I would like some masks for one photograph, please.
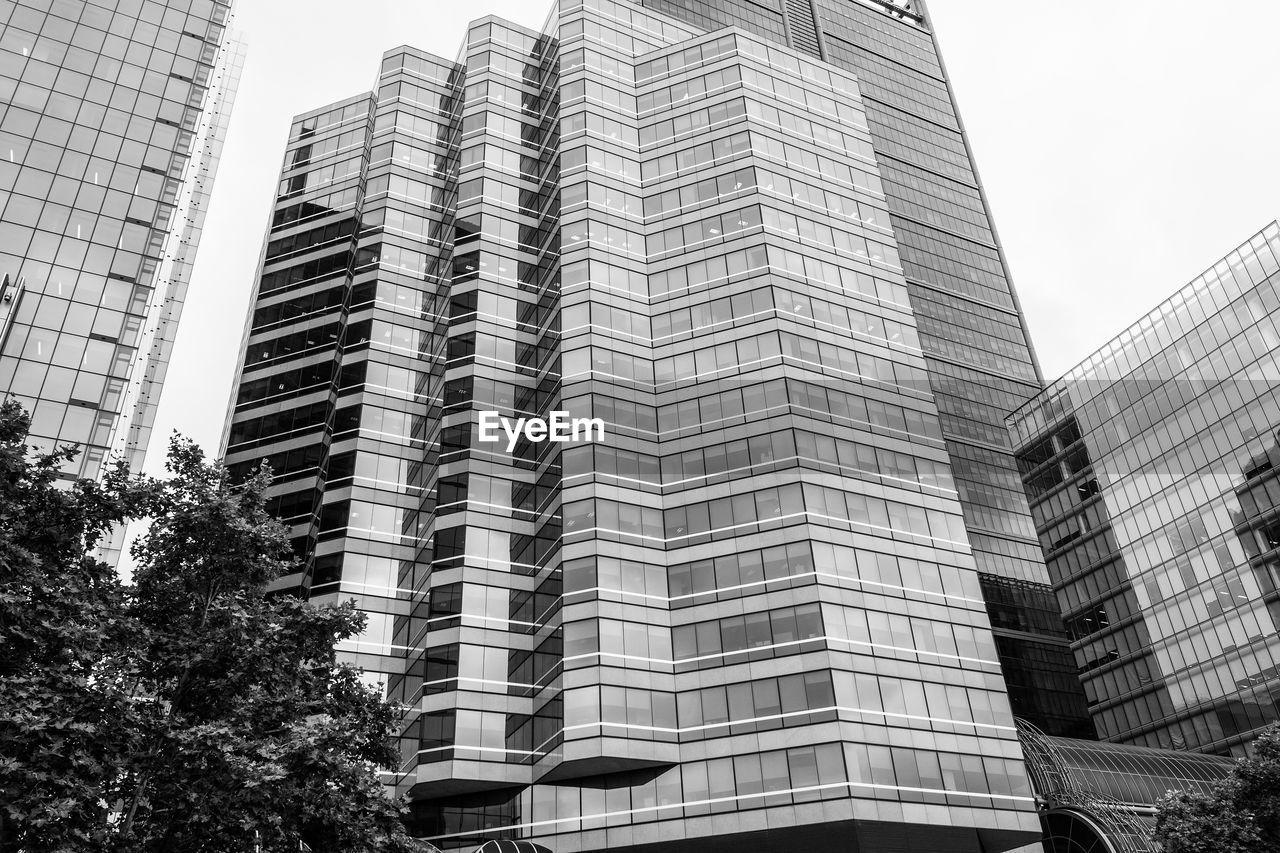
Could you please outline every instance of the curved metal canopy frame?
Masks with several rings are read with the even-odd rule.
[[[1017,727],[1033,789],[1048,809],[1042,813],[1047,851],[1051,853],[1150,853],[1154,849],[1150,840],[1154,822],[1155,803],[1168,789],[1207,792],[1233,768],[1230,759],[1193,753],[1173,753],[1121,745],[1050,737],[1031,724],[1019,718]]]
[[[1044,831],[1043,842],[1045,853],[1118,853],[1117,848],[1108,837],[1106,830],[1095,822],[1091,816],[1073,808],[1057,808],[1041,814],[1041,820]]]
[[[529,840],[492,839],[479,846],[474,853],[552,853],[550,849]]]

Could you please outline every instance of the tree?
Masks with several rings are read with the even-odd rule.
[[[1172,792],[1159,802],[1153,839],[1164,853],[1275,853],[1280,850],[1280,723],[1271,726],[1254,740],[1251,755],[1239,760],[1229,776],[1217,784],[1209,794]]]
[[[129,639],[125,593],[113,569],[87,556],[97,540],[114,524],[143,510],[152,492],[147,484],[131,483],[122,468],[109,471],[102,485],[82,480],[65,489],[56,488],[59,466],[75,457],[69,449],[29,459],[25,442],[30,421],[15,402],[0,404],[0,849],[65,850],[99,847],[107,841],[106,806],[118,769],[137,746],[142,725],[127,692],[120,690],[119,650]]]
[[[31,851],[208,851],[297,850],[301,841],[318,852],[418,850],[400,826],[401,806],[384,795],[375,770],[395,762],[389,744],[394,711],[362,682],[358,671],[337,661],[334,644],[361,631],[364,617],[350,605],[318,607],[289,596],[267,596],[269,583],[295,566],[284,528],[265,512],[266,469],[238,485],[187,440],[171,441],[167,481],[132,480],[123,468],[114,469],[99,485],[84,480],[58,489],[55,472],[70,450],[32,460],[24,453],[28,420],[8,403],[0,411],[0,780],[3,822],[0,849]],[[151,518],[150,532],[135,546],[134,584],[122,586],[113,570],[89,556],[95,543],[112,524],[139,516]]]

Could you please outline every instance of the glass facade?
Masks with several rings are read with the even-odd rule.
[[[924,5],[868,0],[641,0],[642,4],[702,27],[737,26],[779,41],[857,76],[886,204],[899,253],[931,389],[985,597],[992,603],[991,618],[1014,712],[1052,734],[1094,738],[1061,621],[1046,605],[1053,597],[1004,423],[1004,416],[1040,391],[1043,382]]]
[[[227,35],[230,0],[129,0],[122,2],[55,0],[5,0],[0,8],[0,394],[13,396],[32,413],[31,442],[43,450],[73,442],[83,449],[65,476],[96,477],[110,454],[140,468],[146,449],[243,57],[243,48]]]
[[[1261,727],[1276,721],[1280,689],[1280,477],[1280,227],[1272,223],[1011,416],[1009,423],[1040,540],[1063,612],[1098,732],[1107,739],[1131,744],[1238,754]]]
[[[529,839],[558,852],[652,845],[725,850],[767,830],[778,849],[898,845],[954,850],[1004,850],[1032,842],[1040,830],[1014,724],[1015,713],[1059,733],[1088,721],[1001,418],[1038,388],[1034,365],[972,171],[965,207],[943,195],[938,136],[964,148],[928,28],[887,6],[783,4],[670,4],[564,0],[538,33],[489,17],[472,24],[455,61],[400,48],[385,55],[376,91],[297,117],[288,142],[226,432],[225,461],[240,475],[267,459],[277,473],[272,508],[288,520],[305,567],[279,584],[319,601],[356,598],[371,622],[343,652],[410,710],[400,739],[403,765],[386,779],[413,798],[413,829],[445,850],[472,849],[487,838]],[[485,442],[480,426],[490,411],[512,419],[566,414],[603,422],[602,440]],[[891,106],[918,65],[934,69],[952,126],[933,131],[909,108]],[[839,26],[866,68],[825,53]],[[1009,345],[983,346],[989,327],[1002,329]],[[986,358],[997,350],[1024,365],[1016,370]]]

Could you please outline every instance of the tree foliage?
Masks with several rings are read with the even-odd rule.
[[[0,407],[0,849],[82,850],[106,843],[106,802],[113,796],[118,769],[139,746],[146,710],[119,687],[124,675],[120,651],[132,641],[130,621],[124,616],[127,596],[114,571],[86,554],[111,525],[144,510],[153,492],[147,485],[130,483],[122,471],[112,471],[101,486],[84,480],[66,489],[56,488],[58,466],[74,455],[65,450],[29,460],[26,453],[27,418],[14,403]]]
[[[1153,839],[1164,853],[1280,853],[1280,723],[1264,731],[1253,743],[1251,755],[1239,760],[1229,776],[1217,784],[1210,794],[1172,792],[1159,803]]]
[[[269,583],[295,567],[284,528],[265,511],[266,471],[234,486],[223,467],[208,463],[195,445],[175,437],[170,446],[166,480],[134,479],[121,467],[95,482],[58,483],[57,468],[75,454],[70,449],[32,459],[25,445],[29,421],[15,403],[0,406],[0,850],[57,851],[294,851],[303,842],[316,851],[403,851],[419,849],[400,827],[400,806],[385,796],[375,771],[396,761],[389,745],[394,713],[351,667],[338,662],[334,644],[361,631],[364,618],[350,604],[318,607],[288,596],[267,596]],[[151,519],[150,531],[134,546],[134,583],[122,584],[111,567],[93,558],[94,545],[114,524],[139,517]]]

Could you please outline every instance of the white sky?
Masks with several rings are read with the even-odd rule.
[[[1255,3],[1229,9],[1187,0],[1160,2],[930,0],[931,12],[994,216],[1047,378],[1057,377],[1280,213],[1280,176],[1276,168],[1280,131],[1275,34],[1280,31],[1280,3]],[[448,57],[455,56],[468,21],[490,13],[532,27],[540,27],[549,5],[541,0],[479,0],[470,4],[424,0],[240,0],[236,26],[248,40],[248,55],[146,466],[160,472],[170,431],[177,429],[216,454],[253,279],[291,116],[372,88],[382,52],[403,42]]]

